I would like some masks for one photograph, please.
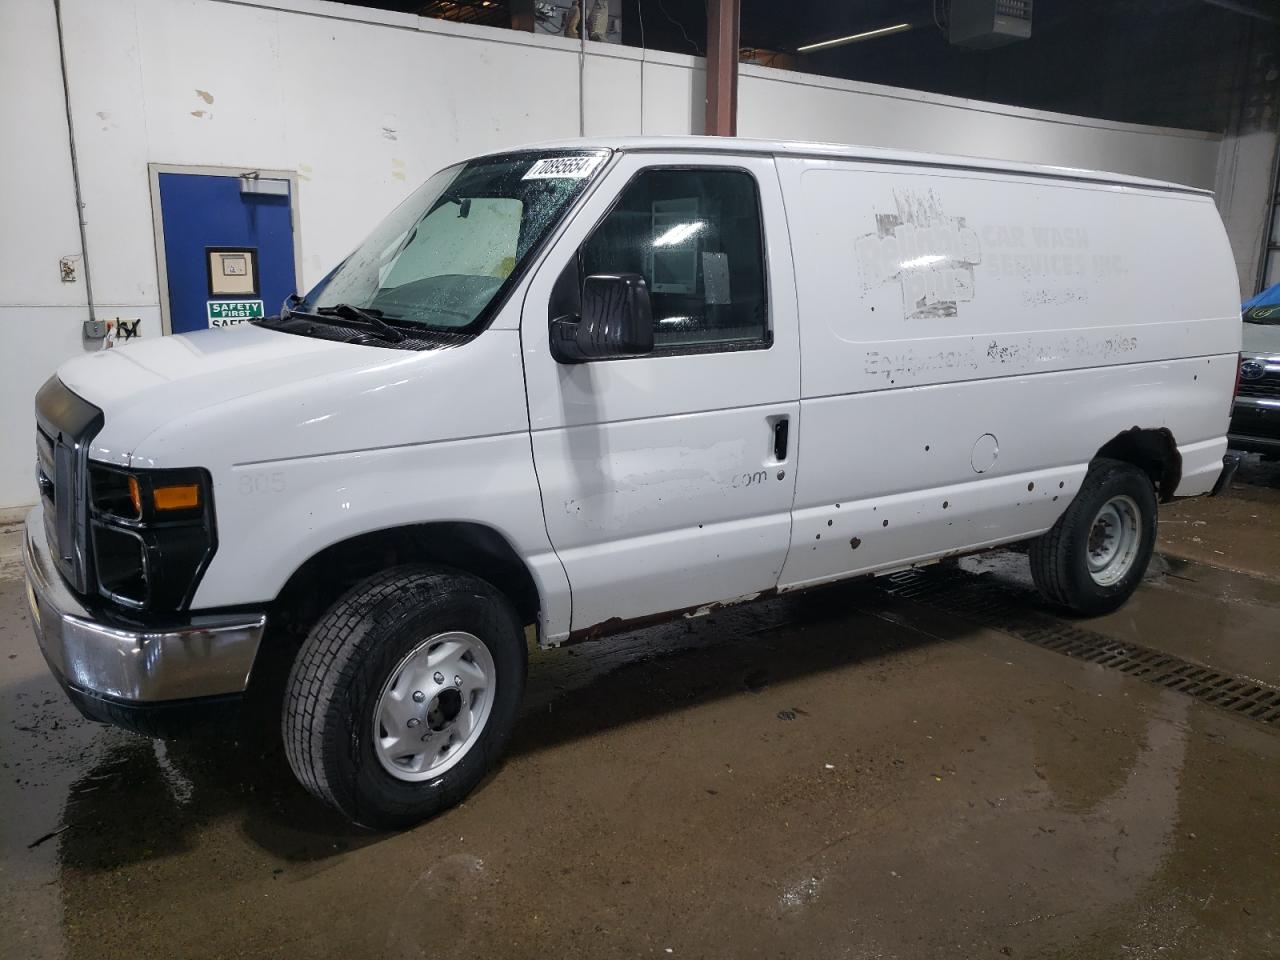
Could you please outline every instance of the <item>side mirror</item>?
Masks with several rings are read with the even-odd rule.
[[[596,274],[586,278],[581,295],[581,316],[562,316],[551,320],[551,352],[560,363],[575,363],[596,360],[638,357],[652,352],[654,345],[653,323],[649,295],[645,281],[639,274]]]

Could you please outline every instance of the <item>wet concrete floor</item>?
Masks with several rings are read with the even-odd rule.
[[[1007,625],[1020,617],[1052,619],[1026,589],[1025,558],[1013,551],[967,559],[952,572],[955,596],[1004,585],[1002,624],[887,592],[883,581],[855,583],[533,657],[524,719],[505,763],[463,806],[402,835],[374,835],[345,826],[294,785],[281,754],[266,744],[156,743],[81,720],[50,679],[31,638],[20,581],[0,569],[0,949],[4,957],[424,957],[1170,958],[1280,956],[1280,722],[1267,723],[1118,671],[1044,649]],[[1280,477],[1253,464],[1227,499],[1180,504],[1161,515],[1164,551],[1133,601],[1115,615],[1070,626],[1158,650],[1267,686],[1280,686]]]

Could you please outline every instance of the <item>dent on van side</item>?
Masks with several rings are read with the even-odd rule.
[[[1153,550],[1158,502],[1212,492],[1221,482],[1241,335],[1233,261],[1212,198],[1200,191],[1112,175],[865,149],[693,138],[555,144],[471,159],[435,174],[315,287],[260,323],[138,342],[66,363],[35,398],[41,502],[27,519],[25,559],[34,624],[50,666],[85,715],[158,735],[214,722],[229,730],[247,693],[278,702],[286,755],[302,784],[349,817],[370,826],[404,826],[458,802],[486,773],[511,735],[524,682],[527,626],[546,647],[850,577],[889,571],[1024,540],[1035,582],[1049,602],[1085,615],[1115,609],[1134,591]]]

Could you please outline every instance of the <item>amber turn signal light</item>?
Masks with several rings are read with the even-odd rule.
[[[200,489],[198,484],[183,484],[161,487],[156,487],[153,491],[153,501],[156,511],[167,511],[192,509],[200,506]]]
[[[137,479],[133,476],[129,476],[127,480],[127,485],[130,501],[133,508],[135,517],[141,517],[142,511],[142,501],[140,487]]]

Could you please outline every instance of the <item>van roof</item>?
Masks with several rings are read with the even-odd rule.
[[[699,153],[748,154],[854,160],[873,163],[886,163],[998,172],[1210,195],[1211,190],[1159,180],[1080,168],[842,144],[704,136],[669,136],[665,137],[623,137],[570,139],[530,144],[531,149],[562,149],[604,148],[626,152],[695,152]]]

